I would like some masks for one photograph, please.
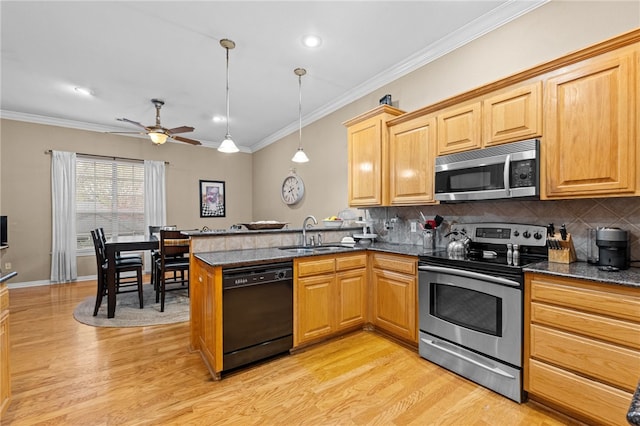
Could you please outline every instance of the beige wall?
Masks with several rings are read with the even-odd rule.
[[[252,202],[251,194],[252,170],[252,159],[250,154],[238,154],[231,156],[219,153],[214,149],[175,143],[168,143],[159,147],[153,146],[148,140],[9,120],[1,120],[1,163],[0,186],[2,205],[2,214],[8,215],[10,246],[2,256],[2,267],[7,262],[12,263],[12,269],[20,273],[12,282],[27,282],[48,280],[50,273],[51,226],[51,202],[50,155],[44,155],[47,149],[102,155],[114,155],[129,158],[169,161],[166,171],[167,203],[167,222],[183,229],[201,228],[205,225],[212,229],[227,228],[234,223],[251,220]],[[199,218],[199,183],[200,179],[225,181],[227,212],[225,218]],[[79,277],[95,275],[95,259],[91,256],[78,257],[78,273]]]
[[[304,180],[307,194],[304,200],[292,209],[279,201],[279,186],[293,164],[289,161],[297,146],[297,132],[253,154],[254,160],[253,192],[254,220],[273,219],[290,222],[298,228],[307,214],[314,214],[318,219],[338,212],[347,207],[347,163],[346,130],[341,123],[377,106],[380,98],[388,93],[392,94],[394,105],[405,111],[412,111],[446,98],[499,79],[623,33],[640,26],[640,2],[551,1],[543,6],[435,61],[369,94],[303,129],[303,147],[311,162],[296,166],[298,173]],[[313,70],[309,68],[306,86],[312,84]]]

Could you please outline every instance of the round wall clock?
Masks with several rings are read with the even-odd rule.
[[[295,172],[291,172],[288,176],[286,176],[282,183],[281,190],[281,197],[284,203],[288,205],[292,205],[297,203],[303,198],[305,189],[304,184],[302,180]]]

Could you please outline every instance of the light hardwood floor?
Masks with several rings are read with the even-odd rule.
[[[75,322],[72,313],[75,305],[94,292],[94,283],[89,282],[10,290],[11,363],[13,400],[1,423],[5,425],[148,425],[152,424],[315,425],[433,425],[549,425],[578,424],[531,403],[517,404],[422,359],[418,354],[375,333],[362,331],[229,375],[218,382],[213,381],[198,354],[188,352],[189,324],[126,328],[96,328]]]

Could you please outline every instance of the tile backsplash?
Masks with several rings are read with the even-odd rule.
[[[452,223],[489,222],[522,223],[545,226],[553,222],[557,229],[564,223],[572,236],[579,260],[587,261],[588,229],[599,227],[615,227],[630,231],[631,251],[631,260],[640,260],[640,197],[626,197],[624,198],[612,198],[540,201],[530,200],[526,201],[504,200],[477,202],[451,203],[429,206],[371,208],[367,210],[367,215],[373,222],[372,226],[379,239],[383,241],[418,245],[422,243],[420,232],[411,232],[411,222],[421,222],[420,211],[430,220],[437,214],[445,219],[438,231],[438,245],[445,246],[447,241],[442,238]],[[385,229],[385,221],[392,223],[393,229]],[[638,262],[633,266],[640,266]]]

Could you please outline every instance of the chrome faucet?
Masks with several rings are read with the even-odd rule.
[[[306,236],[306,229],[312,227],[307,222],[310,218],[313,222],[313,225],[317,225],[318,223],[316,219],[313,215],[309,215],[303,220],[302,229],[302,245],[305,246],[307,245]]]

